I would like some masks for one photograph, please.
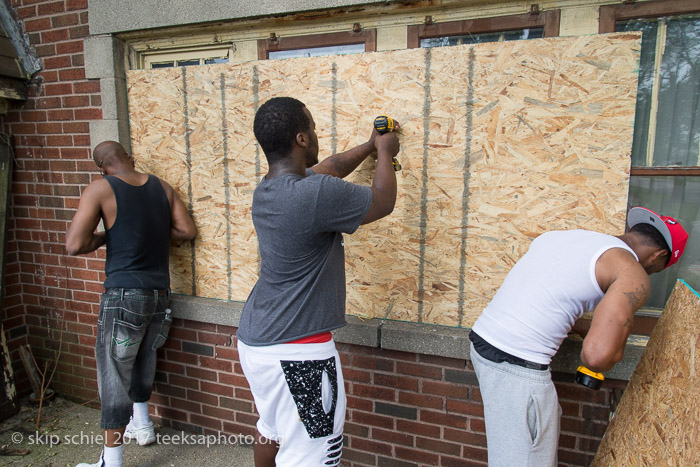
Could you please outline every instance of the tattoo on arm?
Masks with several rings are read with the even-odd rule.
[[[344,158],[339,157],[332,160],[334,168],[338,174],[349,174],[355,168]]]
[[[641,287],[633,291],[628,292],[624,292],[625,296],[627,297],[628,303],[635,311],[641,307],[646,299],[648,291],[645,285],[642,285]]]
[[[628,328],[632,326],[633,322],[632,318],[627,318],[624,324],[622,325],[626,328]]]

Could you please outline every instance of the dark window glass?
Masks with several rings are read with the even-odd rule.
[[[543,38],[544,28],[530,28],[526,29],[497,32],[492,32],[454,36],[420,39],[420,46],[424,48],[433,47],[461,45],[464,44],[472,44],[503,41],[522,40],[539,38]]]
[[[151,65],[152,68],[165,68],[172,67],[174,66],[174,62],[172,61],[169,62],[153,63]]]
[[[177,63],[178,66],[189,66],[200,65],[200,59],[191,59],[189,60],[178,60]]]

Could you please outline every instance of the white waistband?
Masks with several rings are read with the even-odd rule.
[[[296,360],[311,359],[328,358],[336,354],[335,342],[332,338],[330,341],[319,343],[295,344],[277,344],[265,346],[249,346],[238,339],[238,350],[242,351],[260,356],[265,356],[282,360]]]

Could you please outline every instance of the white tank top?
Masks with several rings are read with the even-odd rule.
[[[525,255],[516,263],[491,301],[473,326],[473,330],[492,345],[503,351],[526,360],[542,364],[549,364],[576,321],[587,311],[593,310],[604,295],[595,277],[595,268],[598,258],[606,251],[612,248],[623,248],[637,257],[633,250],[621,240],[613,236],[585,230],[549,231],[536,238]]]

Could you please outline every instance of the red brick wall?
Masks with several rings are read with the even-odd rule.
[[[29,392],[28,382],[18,356],[18,346],[29,343],[41,364],[54,355],[63,328],[63,349],[53,387],[76,397],[95,398],[94,360],[92,346],[101,270],[103,253],[79,258],[66,257],[64,246],[65,231],[77,205],[81,190],[97,173],[90,156],[89,120],[101,119],[101,101],[99,81],[85,79],[83,51],[83,38],[88,35],[87,0],[38,1],[34,0],[12,0],[11,4],[22,23],[31,45],[42,62],[43,69],[34,79],[29,89],[30,98],[21,106],[17,106],[1,119],[0,131],[11,135],[15,156],[7,249],[6,292],[4,304],[4,325],[16,375],[16,384],[21,394]]]
[[[84,79],[83,39],[88,33],[87,0],[11,0],[45,68],[32,83],[29,101],[0,120],[0,130],[13,136],[15,159],[9,226],[3,322],[21,396],[31,391],[18,356],[18,346],[30,343],[41,365],[55,357],[60,342],[61,352],[52,386],[64,397],[81,402],[98,400],[94,352],[99,295],[104,277],[104,249],[95,254],[69,258],[64,251],[65,232],[78,204],[80,191],[98,174],[90,155],[89,121],[101,118],[100,81]],[[486,456],[483,411],[475,376],[465,360],[442,358],[342,344],[340,348],[346,381],[348,404],[344,460],[355,465],[485,465]],[[234,341],[235,328],[176,319],[168,343],[161,349],[152,408],[156,420],[180,429],[202,433],[222,432],[253,434],[257,415],[238,361]],[[588,465],[607,424],[614,390],[624,388],[625,382],[607,381],[605,389],[594,393],[570,383],[571,375],[563,375],[557,385],[563,409],[560,461],[572,465]]]
[[[465,360],[421,355],[338,343],[346,385],[348,404],[345,431],[344,462],[359,466],[390,465],[486,465],[486,443],[482,404],[477,381],[470,363]],[[234,336],[236,328],[175,319],[169,340],[161,351],[156,378],[156,390],[151,400],[154,418],[175,429],[206,434],[226,433],[252,435],[257,418],[253,402],[239,363]],[[563,411],[559,456],[561,465],[589,465],[607,425],[610,412],[626,382],[607,379],[603,390],[592,391],[572,383],[573,375],[555,373],[554,378]]]

